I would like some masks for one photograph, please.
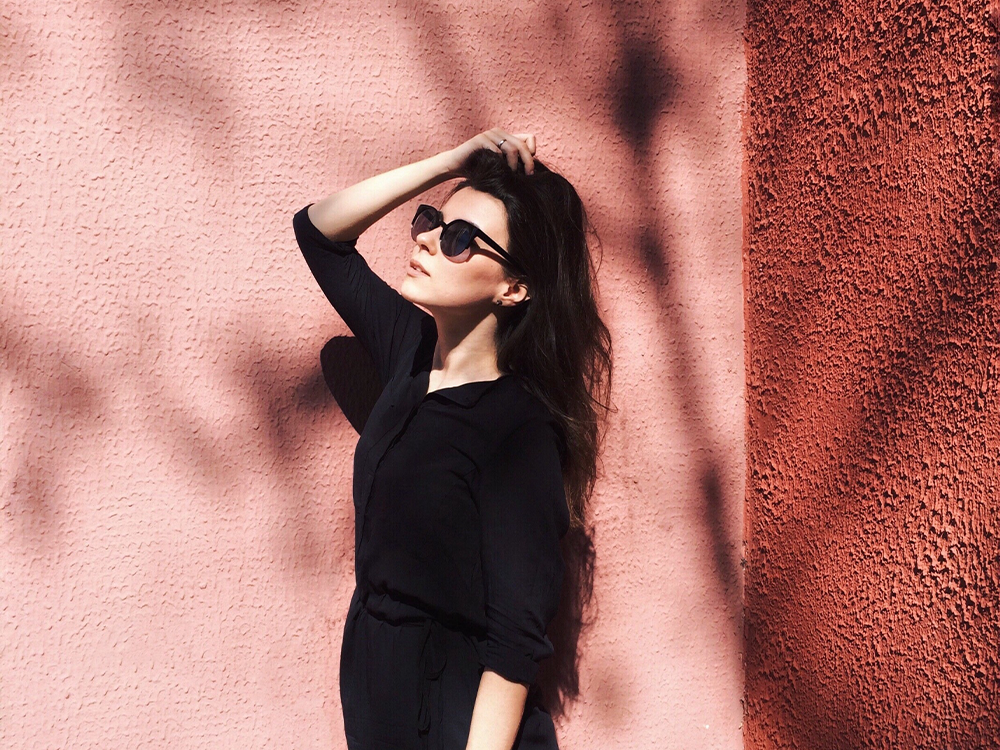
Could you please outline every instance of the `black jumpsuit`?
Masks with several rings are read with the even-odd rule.
[[[355,554],[356,584],[345,625],[340,666],[340,688],[348,746],[352,750],[465,750],[481,674],[486,669],[530,687],[538,674],[538,662],[554,652],[545,630],[556,612],[564,571],[558,543],[570,525],[560,468],[566,447],[558,424],[546,407],[513,374],[427,392],[437,332],[433,318],[404,298],[371,270],[352,242],[331,242],[314,227],[304,207],[293,219],[295,235],[307,263],[329,301],[374,360],[383,388],[360,436],[354,457]],[[530,690],[514,750],[558,748],[553,723]]]

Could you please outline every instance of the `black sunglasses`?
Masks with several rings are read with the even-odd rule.
[[[472,254],[473,241],[479,238],[496,251],[516,270],[523,272],[521,265],[493,240],[472,223],[462,219],[457,219],[445,224],[441,212],[432,206],[421,204],[416,210],[411,226],[411,237],[416,241],[418,235],[441,226],[443,227],[440,238],[440,246],[445,256],[457,263],[466,261]]]

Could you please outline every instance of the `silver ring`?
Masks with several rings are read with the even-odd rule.
[[[503,143],[505,143],[507,139],[502,139],[497,145],[498,148],[502,147]]]

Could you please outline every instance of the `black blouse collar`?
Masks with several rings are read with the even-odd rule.
[[[432,316],[426,315],[421,325],[421,340],[417,348],[411,373],[419,393],[426,393],[433,361],[433,354],[437,339],[436,325]],[[511,377],[510,373],[493,380],[473,381],[456,386],[442,388],[426,395],[430,398],[441,398],[466,407],[474,407],[483,394],[502,381]]]

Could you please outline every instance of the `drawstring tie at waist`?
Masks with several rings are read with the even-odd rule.
[[[436,706],[438,715],[433,717],[440,727],[441,720],[440,679],[447,661],[444,640],[443,626],[437,620],[429,619],[422,624],[422,632],[419,667],[420,678],[420,687],[418,723],[419,733],[425,733],[430,729],[432,706]]]
[[[441,679],[447,660],[447,650],[445,626],[434,618],[422,618],[417,620],[405,620],[399,623],[400,626],[419,627],[419,661],[418,730],[420,734],[425,734],[429,731],[432,719],[439,728],[443,720],[441,693]],[[377,606],[369,607],[369,598],[378,600],[379,605],[385,601],[382,595],[360,591],[358,613],[363,610],[375,618],[392,623],[392,619]],[[392,610],[406,606],[392,601]]]

